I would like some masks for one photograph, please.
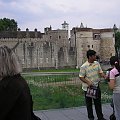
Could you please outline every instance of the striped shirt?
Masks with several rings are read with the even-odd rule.
[[[101,70],[100,64],[96,61],[92,62],[94,63],[89,63],[87,60],[80,68],[80,70],[79,77],[83,77],[92,81],[95,86],[97,87],[100,79],[98,78],[100,78],[99,73],[103,73],[102,68]],[[82,88],[84,91],[88,91],[87,90],[88,85],[86,83],[82,82]]]

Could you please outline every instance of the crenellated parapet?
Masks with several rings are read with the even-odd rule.
[[[4,31],[0,32],[0,38],[42,38],[42,37],[44,34],[39,31],[38,32],[36,28],[34,31],[29,31],[28,27],[27,29],[26,27],[26,31],[21,31],[19,28],[18,31]]]
[[[23,68],[35,68],[39,69],[54,68],[59,69],[57,68],[66,67],[78,67],[85,62],[86,58],[86,51],[90,49],[92,49],[96,51],[98,56],[99,56],[101,61],[108,60],[111,56],[115,54],[115,50],[114,46],[115,42],[114,33],[113,29],[100,29],[86,28],[82,25],[79,27],[74,27],[70,32],[70,38],[68,38],[68,29],[62,29],[52,30],[52,26],[44,28],[44,33],[42,33],[36,29],[33,30],[35,31],[30,31],[27,27],[25,31],[21,31],[19,28],[17,32],[8,31],[0,32],[0,45],[3,44],[8,46],[13,49],[18,56],[21,64]],[[63,25],[67,25],[66,27],[62,26],[64,28],[68,28],[68,25],[65,21]]]

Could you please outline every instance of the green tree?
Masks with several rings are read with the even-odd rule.
[[[0,19],[0,31],[17,31],[17,23],[14,19],[4,18],[2,19]]]
[[[116,55],[120,57],[119,55],[120,51],[120,32],[115,32],[115,45]]]

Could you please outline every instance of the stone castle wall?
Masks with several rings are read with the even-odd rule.
[[[115,54],[114,45],[114,35],[113,31],[109,29],[109,30],[104,29],[100,30],[101,29],[83,28],[73,28],[70,32],[72,37],[68,38],[68,30],[61,30],[63,29],[54,30],[53,31],[51,27],[49,28],[45,28],[44,34],[36,30],[31,32],[27,28],[26,31],[18,31],[13,34],[14,33],[4,32],[0,32],[0,44],[9,46],[9,47],[14,49],[15,53],[19,56],[19,60],[23,68],[28,68],[26,69],[32,68],[41,69],[54,68],[59,69],[57,68],[70,67],[79,67],[86,59],[86,50],[91,49],[95,50],[100,57],[101,60],[109,60],[107,59],[111,57],[110,56]]]

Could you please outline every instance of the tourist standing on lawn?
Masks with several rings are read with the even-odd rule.
[[[79,77],[82,82],[82,88],[85,94],[85,98],[86,104],[88,115],[89,120],[94,120],[93,110],[92,105],[92,99],[94,102],[95,108],[98,119],[99,120],[107,120],[104,118],[103,117],[101,102],[101,91],[99,86],[99,82],[100,80],[99,76],[106,78],[106,77],[101,68],[99,63],[96,60],[96,52],[93,50],[88,50],[87,53],[87,59],[88,59],[80,68],[80,70]],[[96,91],[95,91],[97,94],[96,93],[93,99],[92,96],[88,96],[87,93],[87,89],[89,88],[95,88]],[[94,94],[93,92],[92,95]],[[91,94],[91,91],[90,92]]]
[[[115,113],[116,120],[120,120],[120,68],[119,61],[118,57],[114,56],[113,55],[110,59],[110,63],[112,67],[112,68],[109,73],[109,82],[108,82],[110,89],[114,90],[113,91],[113,102]]]

